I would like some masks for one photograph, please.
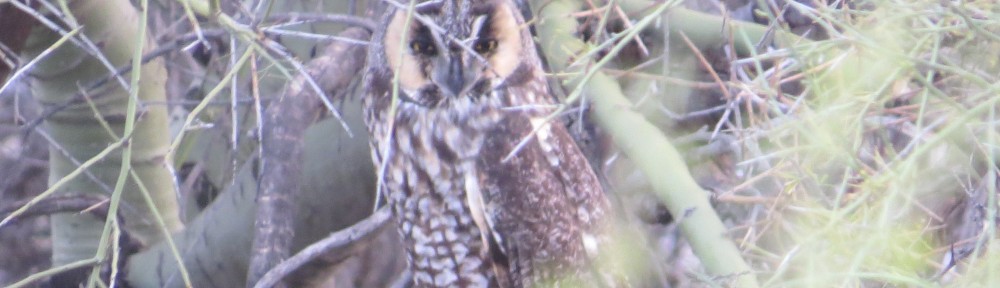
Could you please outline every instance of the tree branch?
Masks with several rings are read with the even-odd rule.
[[[345,89],[364,63],[364,46],[355,45],[344,42],[334,42],[324,50],[323,55],[312,60],[306,66],[310,76],[300,75],[289,82],[281,96],[268,107],[261,129],[263,134],[261,169],[259,179],[260,187],[255,225],[255,233],[252,256],[247,277],[247,287],[251,287],[271,269],[289,255],[293,233],[296,208],[294,204],[294,198],[300,188],[303,159],[303,134],[322,110],[314,90],[306,88],[306,77],[312,77],[322,84],[324,91]],[[359,28],[351,28],[341,33],[342,37],[365,40],[369,37],[369,32]]]
[[[346,250],[350,247],[364,240],[365,240],[376,234],[372,233],[383,227],[391,217],[391,211],[387,208],[382,208],[367,218],[350,227],[331,234],[327,237],[303,249],[298,253],[290,258],[282,262],[266,273],[253,287],[256,288],[263,288],[272,287],[276,284],[283,278],[298,269],[298,268],[319,256],[334,250]]]
[[[31,217],[61,213],[79,212],[80,213],[90,213],[99,219],[104,219],[107,215],[107,206],[108,198],[89,194],[73,194],[71,195],[53,196],[40,201],[21,214],[11,220],[12,221]],[[15,210],[27,204],[29,200],[15,202],[0,208],[0,219],[6,218]]]

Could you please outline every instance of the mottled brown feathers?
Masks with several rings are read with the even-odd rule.
[[[545,122],[554,107],[533,42],[516,7],[508,1],[478,1],[474,3],[448,0],[421,8],[427,23],[414,20],[412,27],[423,27],[427,31],[403,30],[406,12],[390,8],[383,21],[385,29],[376,32],[371,43],[365,80],[365,105],[373,155],[377,169],[385,168],[382,181],[406,246],[416,287],[526,287],[557,284],[566,279],[593,279],[587,270],[604,241],[608,204],[595,175],[560,121]],[[400,88],[396,114],[390,116],[394,73],[399,73]],[[426,39],[433,39],[436,53],[426,53]],[[430,34],[411,39],[413,32]],[[518,146],[528,136],[527,145]]]

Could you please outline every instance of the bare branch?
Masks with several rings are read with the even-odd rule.
[[[367,218],[345,229],[331,234],[324,239],[310,245],[292,257],[282,262],[266,273],[253,288],[259,288],[272,287],[284,277],[290,274],[305,264],[319,256],[334,250],[349,250],[352,246],[365,240],[376,234],[374,232],[378,230],[386,224],[391,217],[391,211],[387,208],[382,208]]]
[[[363,28],[370,32],[374,30],[376,25],[371,19],[348,15],[321,13],[279,13],[269,17],[264,21],[268,22],[279,23],[301,23],[324,22],[336,23],[354,26]]]
[[[108,198],[83,194],[85,195],[70,195],[49,197],[40,201],[21,214],[11,219],[11,221],[16,221],[20,219],[51,214],[68,212],[91,213],[95,215],[95,217],[103,219],[107,214],[107,208]],[[14,211],[30,202],[28,201],[18,201],[0,208],[0,218],[4,218],[10,215]]]
[[[289,254],[292,239],[295,208],[292,200],[300,188],[299,177],[302,171],[303,135],[316,116],[322,111],[317,90],[306,88],[307,81],[316,79],[315,83],[322,83],[321,91],[335,91],[344,90],[364,64],[364,47],[344,42],[335,42],[324,50],[320,56],[310,61],[305,67],[307,73],[300,74],[287,84],[283,93],[266,111],[261,132],[263,136],[261,162],[260,186],[252,256],[247,277],[247,286],[251,286]],[[351,28],[341,33],[342,37],[364,40],[369,38],[369,32],[359,28]]]

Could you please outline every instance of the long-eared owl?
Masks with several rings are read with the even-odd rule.
[[[600,246],[604,243],[609,203],[593,171],[560,120],[547,121],[558,101],[548,91],[544,72],[525,20],[512,0],[440,0],[417,4],[411,16],[403,4],[388,9],[370,44],[364,83],[364,106],[374,160],[408,253],[415,287],[528,287],[592,281],[590,270]],[[395,110],[393,104],[394,85],[398,85]]]

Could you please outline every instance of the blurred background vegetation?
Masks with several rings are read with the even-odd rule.
[[[657,275],[673,287],[851,287],[917,286],[1000,287],[997,229],[1000,75],[1000,4],[992,1],[884,0],[768,0],[604,1],[538,0],[518,3],[531,18],[554,92],[565,101],[566,120],[629,224],[641,230]],[[0,0],[0,267],[0,286],[29,287],[120,287],[252,287],[281,260],[297,253],[311,257],[283,279],[288,287],[397,287],[406,283],[405,261],[395,230],[374,210],[375,180],[357,94],[368,31],[377,26],[384,1]],[[322,239],[331,240],[321,253],[303,248]]]

